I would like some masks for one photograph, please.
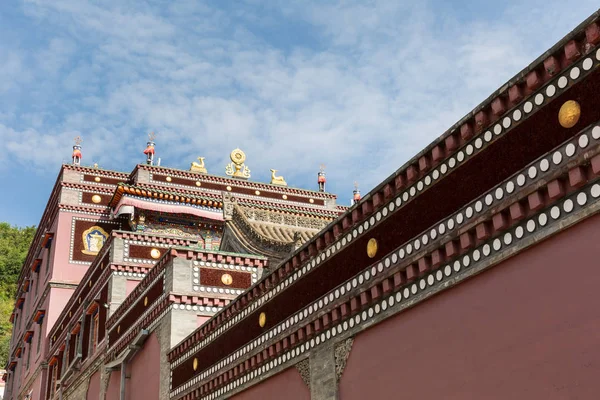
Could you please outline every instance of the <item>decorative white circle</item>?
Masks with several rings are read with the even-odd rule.
[[[444,224],[440,224],[438,227],[438,233],[439,231],[440,235],[443,235],[445,233],[446,229],[445,225]]]
[[[571,69],[570,74],[571,79],[576,80],[580,75],[580,69],[577,67],[573,67],[575,68]]]
[[[421,243],[418,239],[414,241],[414,246],[415,250],[419,250],[421,245]]]
[[[494,239],[493,243],[492,244],[493,249],[497,251],[501,248],[501,241],[498,239]]]
[[[598,49],[596,53],[596,59],[600,61],[600,49]]]
[[[452,267],[451,269],[450,265],[447,265],[444,269],[444,273],[446,276],[450,276],[452,272]]]
[[[578,143],[581,148],[586,148],[589,143],[589,139],[587,135],[586,134],[582,134],[584,135],[581,135],[578,141]]]
[[[423,279],[422,278],[419,282],[419,286],[421,290],[425,289],[426,287],[426,281]]]
[[[513,113],[513,118],[515,121],[519,121],[521,119],[522,115],[521,111],[517,109]]]
[[[510,245],[512,242],[512,235],[510,232],[506,232],[503,239],[506,245]]]
[[[399,207],[400,207],[402,203],[402,199],[399,197],[398,197],[395,202],[396,206]]]
[[[472,154],[474,150],[474,149],[473,145],[470,145],[470,144],[466,147],[465,151],[467,155],[472,155]]]
[[[525,183],[526,179],[524,175],[522,174],[521,174],[517,176],[517,183],[519,186],[523,186]]]
[[[578,204],[581,206],[585,205],[587,201],[587,194],[584,192],[582,192],[578,194],[576,199]]]
[[[411,287],[411,292],[412,294],[416,294],[418,292],[418,288],[416,284],[413,284]]]
[[[435,229],[433,229],[430,231],[430,235],[432,239],[435,239],[437,236],[437,230]]]
[[[463,152],[461,151],[460,150],[457,154],[456,159],[457,157],[458,162],[462,162],[464,160],[465,156]]]
[[[537,168],[536,170],[535,166],[531,166],[528,170],[528,176],[532,179],[534,179],[537,175]]]
[[[459,272],[461,268],[461,265],[459,261],[458,260],[453,263],[453,268],[455,272]]]
[[[538,217],[538,222],[540,226],[545,226],[547,223],[548,219],[546,214],[545,213],[541,213]]]
[[[494,134],[497,135],[498,135],[502,132],[502,128],[500,124],[496,124],[493,129],[494,130]]]
[[[486,205],[490,206],[493,202],[493,198],[492,194],[487,194],[484,199]]]
[[[467,218],[471,218],[473,215],[473,210],[471,206],[470,206],[465,210],[465,214]]]
[[[455,225],[455,223],[453,219],[451,217],[447,222],[447,226],[449,230],[450,230],[454,229]]]
[[[558,80],[558,82],[557,83],[559,88],[565,88],[567,86],[568,80],[565,76],[561,76]]]
[[[454,158],[450,158],[448,162],[448,166],[451,168],[453,168],[456,164],[456,159]]]
[[[528,221],[526,225],[527,231],[531,233],[532,232],[535,230],[535,225],[536,225],[534,220],[532,219]]]
[[[491,141],[492,137],[492,133],[490,131],[486,131],[484,135],[484,140],[487,142]]]
[[[592,137],[595,139],[599,139],[600,137],[600,126],[595,126],[592,130]]]
[[[470,257],[467,255],[465,255],[462,260],[463,265],[466,267],[468,267],[470,264]]]
[[[400,292],[398,292],[395,297],[396,301],[397,302],[399,303],[402,299],[402,293]]]
[[[462,224],[462,223],[464,219],[463,215],[461,214],[463,213],[458,213],[456,216],[456,221],[458,224]]]
[[[515,187],[513,182],[512,181],[508,181],[506,185],[506,190],[509,194],[513,192]]]
[[[481,254],[479,250],[478,249],[474,250],[474,251],[472,256],[474,261],[476,262],[480,260],[481,256]]]
[[[475,209],[477,212],[481,212],[483,207],[483,205],[481,201],[477,201],[475,204]]]
[[[433,171],[432,176],[433,179],[436,180],[438,179],[440,174],[438,170],[437,169]]]
[[[571,199],[567,199],[563,204],[563,210],[568,213],[572,211],[574,206],[574,204],[572,200]]]
[[[405,251],[404,249],[400,249],[398,253],[399,258],[402,259],[405,257]]]
[[[593,62],[591,58],[587,58],[583,61],[582,66],[582,68],[586,71],[590,70],[592,68],[593,64]]]
[[[447,164],[443,164],[440,166],[440,170],[441,174],[445,174],[446,173],[448,168]]]
[[[412,252],[412,244],[409,243],[406,247],[406,252],[407,254],[411,254]]]
[[[405,191],[402,196],[402,200],[405,201],[407,201],[409,199],[409,195],[408,191]]]
[[[535,96],[534,100],[535,104],[539,106],[540,105],[543,103],[544,99],[544,98],[543,94],[539,93]]]
[[[521,238],[522,238],[524,234],[524,230],[522,226],[518,226],[515,230],[515,236],[520,239]]]
[[[598,184],[594,184],[591,189],[591,195],[595,198],[596,198],[600,197],[600,185]]]
[[[432,180],[431,176],[427,175],[424,180],[425,185],[429,186],[430,185]]]
[[[531,112],[533,108],[533,104],[531,102],[527,101],[524,105],[523,110],[524,108],[525,113],[529,113]]]
[[[560,211],[559,207],[555,206],[550,210],[550,214],[553,219],[558,219],[560,216]]]
[[[428,275],[427,279],[427,283],[431,286],[435,283],[435,280],[433,275]]]
[[[561,151],[555,151],[557,152],[553,153],[552,158],[553,163],[557,165],[561,163],[562,161],[562,154],[559,152]]]
[[[491,252],[491,248],[490,248],[489,244],[485,244],[482,249],[482,251],[485,256],[489,256]]]
[[[544,172],[548,171],[550,164],[548,160],[546,159],[542,159],[540,163],[540,170]]]
[[[572,143],[570,143],[566,146],[565,151],[566,155],[569,157],[573,156],[575,153],[575,149],[576,151],[575,145]]]
[[[554,96],[554,95],[556,92],[556,88],[555,86],[551,84],[546,89],[546,95],[550,97]]]
[[[436,273],[436,278],[439,282],[440,281],[443,279],[443,272],[440,270],[439,269]]]
[[[509,117],[505,117],[502,122],[502,126],[506,129],[510,127],[512,122],[510,118]]]
[[[421,240],[423,244],[423,245],[427,245],[429,238],[427,235],[423,235],[421,239]]]
[[[474,143],[475,147],[478,149],[482,148],[483,142],[481,138],[477,138]]]
[[[423,181],[419,181],[417,184],[417,190],[421,191],[423,189],[424,185]]]

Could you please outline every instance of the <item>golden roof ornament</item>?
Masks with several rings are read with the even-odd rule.
[[[575,126],[579,120],[581,115],[581,109],[579,103],[573,100],[567,100],[561,107],[559,111],[558,117],[560,125],[565,128],[571,128]]]
[[[204,161],[205,157],[199,157],[197,158],[199,162],[192,162],[191,164],[190,171],[192,172],[203,173],[207,173],[207,169],[205,167]]]
[[[283,177],[284,176],[277,176],[274,174],[278,171],[274,169],[270,169],[271,173],[271,179],[270,184],[283,186],[287,186],[287,184]]]
[[[246,179],[250,178],[250,170],[244,163],[246,156],[244,152],[238,148],[232,151],[230,155],[231,163],[226,165],[226,175],[236,178]]]

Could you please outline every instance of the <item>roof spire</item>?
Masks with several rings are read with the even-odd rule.
[[[149,141],[147,142],[147,146],[143,153],[147,155],[146,164],[149,165],[153,165],[154,156],[155,152],[155,144],[154,142],[155,136],[154,132],[152,132],[148,134]]]
[[[321,192],[325,192],[326,175],[325,172],[325,165],[323,164],[321,164],[319,169],[318,176],[318,183],[319,191]]]
[[[361,200],[361,196],[358,184],[355,180],[354,184],[353,199],[353,204],[356,204]]]
[[[80,136],[78,136],[73,139],[75,143],[73,147],[72,158],[72,164],[75,165],[80,165],[81,159],[82,158],[81,147],[82,140]]]

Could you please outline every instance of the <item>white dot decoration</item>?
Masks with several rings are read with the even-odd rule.
[[[457,157],[458,162],[462,162],[464,160],[465,156],[463,152],[461,151],[458,152],[456,157]]]
[[[523,174],[519,174],[517,178],[517,183],[519,186],[523,186],[525,183],[526,179],[524,175]]]
[[[582,66],[582,68],[587,71],[591,69],[593,65],[593,62],[591,58],[587,58],[583,61]]]
[[[576,149],[574,144],[570,143],[566,146],[565,151],[566,155],[569,157],[573,156],[575,152]]]
[[[455,225],[455,223],[453,219],[449,219],[447,222],[447,226],[449,230],[450,230],[454,229]]]
[[[493,129],[495,135],[499,135],[502,131],[502,129],[501,125],[497,124],[496,124]]]
[[[556,87],[553,85],[549,85],[546,89],[546,95],[549,97],[553,97],[556,92]]]
[[[529,220],[526,225],[527,231],[531,233],[532,232],[535,230],[535,221],[533,220]]]
[[[528,176],[532,179],[534,179],[537,175],[537,168],[536,170],[535,166],[531,166],[528,170]]]
[[[600,61],[600,49],[598,49],[596,53],[596,59]]]
[[[531,112],[533,108],[533,104],[529,101],[525,103],[523,108],[526,114]]]
[[[497,251],[501,248],[501,241],[499,239],[495,239],[492,244],[493,249]]]
[[[567,199],[563,204],[563,210],[568,213],[572,211],[574,206],[573,202],[571,199]]]
[[[522,226],[518,226],[515,230],[515,236],[520,239],[521,238],[522,238],[524,234],[524,230]]]
[[[453,268],[455,272],[459,272],[461,268],[461,265],[459,261],[455,261],[453,264]]]
[[[538,222],[540,226],[545,226],[547,223],[548,219],[546,214],[545,213],[541,213],[538,217]]]
[[[539,93],[535,96],[534,100],[535,104],[539,106],[540,105],[543,103],[544,99],[544,98],[543,94]]]
[[[587,201],[587,196],[585,192],[582,192],[578,194],[576,199],[578,204],[581,206],[585,205]]]
[[[464,218],[462,214],[463,213],[460,213],[456,215],[456,221],[459,225],[460,224],[463,222]]]
[[[547,159],[543,159],[540,163],[540,170],[542,170],[544,172],[548,171],[550,164],[549,166],[549,161]]]
[[[595,126],[592,131],[592,137],[595,139],[599,139],[600,137],[600,126]]]
[[[469,206],[465,211],[465,214],[467,218],[471,218],[473,215],[473,211],[472,207]]]
[[[452,270],[450,266],[451,265],[447,265],[444,269],[444,273],[446,276],[450,276],[452,272]]]
[[[465,150],[466,154],[468,155],[472,155],[474,150],[474,147],[472,145],[468,145]]]
[[[484,135],[484,140],[487,142],[491,141],[492,137],[492,133],[490,131],[486,131]]]
[[[440,168],[440,170],[441,174],[445,174],[447,172],[447,168],[448,168],[446,164],[442,164]]]
[[[511,120],[509,117],[505,117],[502,122],[503,127],[506,129],[510,127],[512,121]]]
[[[502,188],[497,188],[495,192],[495,196],[497,200],[498,200],[502,199],[503,195],[503,191]]]
[[[558,87],[561,88],[561,89],[566,87],[568,82],[568,79],[566,77],[562,76],[558,79]]]
[[[584,134],[579,138],[578,143],[581,148],[586,148],[589,143],[589,139],[587,135]]]
[[[477,212],[481,212],[483,208],[483,205],[481,201],[477,201],[475,204],[475,209]]]
[[[491,248],[490,248],[489,244],[485,244],[482,249],[482,251],[485,256],[489,256],[491,252]]]
[[[598,184],[594,184],[591,189],[591,195],[595,198],[596,198],[600,197],[600,185]]]
[[[417,184],[417,188],[420,192],[423,189],[424,185],[423,181],[419,181]]]
[[[510,245],[512,242],[512,236],[509,232],[505,234],[503,239],[505,244],[508,245]]]
[[[438,171],[437,169],[433,171],[432,176],[433,179],[436,180],[438,179],[440,174],[439,169]]]
[[[513,114],[513,118],[515,121],[519,121],[521,119],[522,115],[521,111],[517,109],[518,110],[515,110]]]
[[[455,167],[456,163],[456,159],[454,158],[450,158],[448,162],[448,166],[451,168]]]
[[[573,67],[575,68],[571,69],[570,74],[571,79],[573,79],[574,80],[579,78],[581,72],[579,68],[577,67]]]
[[[515,188],[514,182],[510,181],[506,184],[506,190],[509,194],[513,192]]]
[[[553,219],[558,219],[560,216],[560,211],[559,207],[555,206],[550,210],[550,214]]]
[[[553,163],[557,165],[561,163],[562,161],[562,154],[558,151],[557,151],[552,155],[552,159]]]
[[[476,148],[479,149],[482,147],[483,143],[482,139],[481,138],[477,138],[474,143]]]
[[[485,196],[484,200],[486,205],[490,206],[493,202],[493,196],[490,194],[489,194]]]

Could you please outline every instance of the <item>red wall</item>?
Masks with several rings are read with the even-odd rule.
[[[160,346],[156,336],[153,332],[145,342],[143,347],[130,362],[127,371],[130,377],[127,381],[126,386],[126,398],[129,400],[148,400],[159,399],[160,372]]]
[[[111,372],[105,398],[107,400],[115,400],[119,399],[120,393],[120,371],[119,370]]]
[[[600,235],[600,216],[596,216],[518,255],[482,274],[412,308],[357,336],[340,383],[341,400],[403,398],[436,399],[591,399],[600,397],[600,310],[598,299],[600,284],[600,266],[598,255],[598,239]]]
[[[294,366],[284,371],[259,384],[254,386],[243,392],[232,397],[231,399],[240,400],[310,400],[310,392],[307,385],[303,381],[298,371]]]

